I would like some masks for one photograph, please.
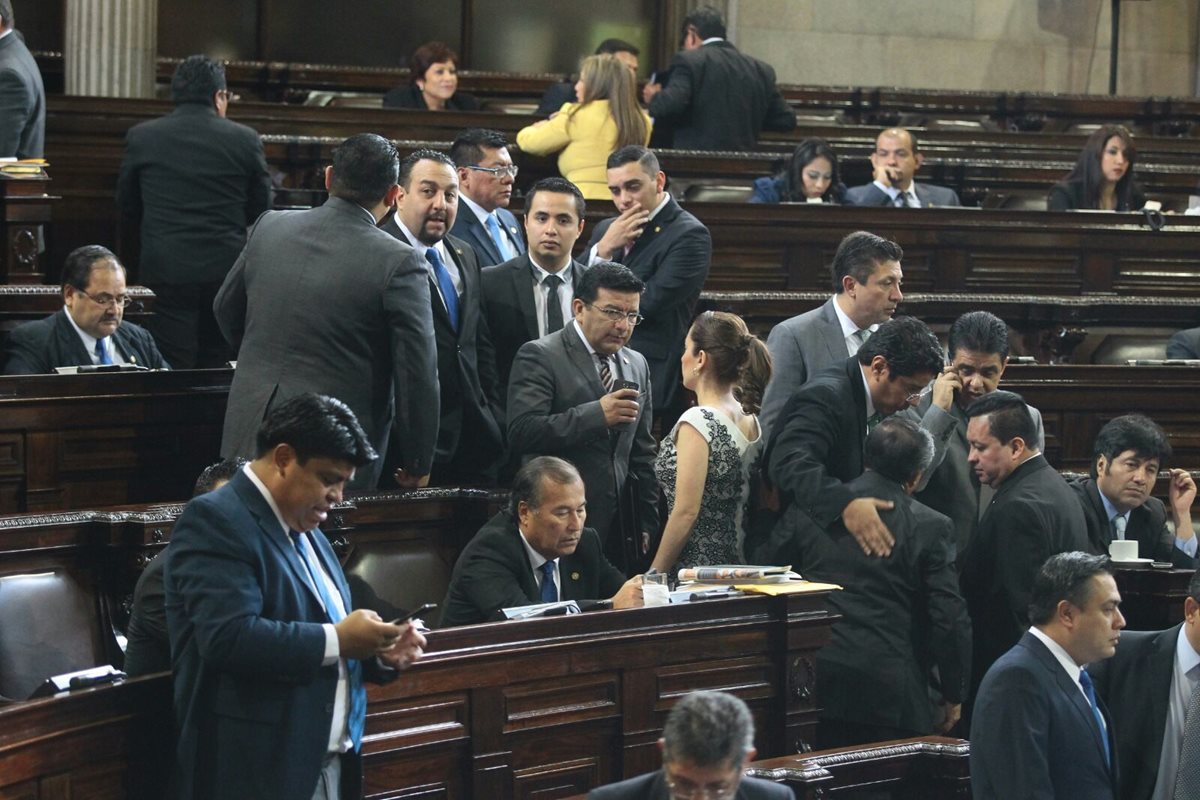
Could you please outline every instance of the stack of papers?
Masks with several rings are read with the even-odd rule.
[[[0,160],[0,174],[9,177],[19,177],[42,176],[48,163],[42,159],[34,159],[10,160]]]
[[[680,569],[677,576],[678,583],[699,582],[709,584],[751,584],[776,584],[802,580],[801,576],[791,570],[791,566],[733,565],[714,565]]]

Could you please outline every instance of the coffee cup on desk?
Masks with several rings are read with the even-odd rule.
[[[1109,546],[1109,550],[1110,558],[1114,561],[1121,562],[1135,561],[1138,557],[1138,542],[1135,540],[1113,540]]]
[[[643,582],[642,586],[644,606],[662,606],[669,605],[669,597],[668,576],[663,573],[652,572],[643,576]]]

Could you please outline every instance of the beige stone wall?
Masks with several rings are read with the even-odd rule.
[[[741,49],[773,64],[781,82],[807,84],[1090,93],[1107,93],[1111,23],[1110,0],[727,0],[732,38]],[[1197,78],[1197,19],[1200,0],[1125,0],[1121,7],[1119,95],[1193,95]]]

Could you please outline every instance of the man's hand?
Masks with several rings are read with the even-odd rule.
[[[395,646],[405,632],[401,626],[384,622],[376,612],[368,609],[359,609],[350,613],[334,626],[338,638],[339,652],[342,657],[364,659],[389,650]]]
[[[889,509],[894,506],[894,502],[868,497],[857,498],[849,503],[842,512],[842,521],[846,528],[854,537],[865,554],[870,555],[889,556],[895,539],[879,516],[878,509]]]
[[[642,584],[643,580],[642,575],[636,575],[625,583],[612,599],[613,609],[635,608],[643,606]]]
[[[662,89],[662,84],[655,82],[649,82],[643,87],[642,96],[643,101],[647,106],[651,101]]]
[[[614,219],[597,245],[598,255],[606,260],[612,260],[623,255],[626,248],[632,246],[640,236],[643,228],[649,220],[650,212],[642,208],[640,203],[636,203]]]
[[[606,426],[611,428],[617,425],[636,422],[640,406],[637,401],[638,390],[626,388],[617,390],[605,395],[600,398],[601,407],[604,413]]]
[[[430,475],[427,474],[419,476],[413,475],[402,468],[398,468],[394,474],[394,479],[399,486],[406,489],[413,489],[424,488],[428,486]]]
[[[936,405],[944,411],[949,411],[956,391],[962,391],[962,378],[950,367],[946,366],[934,382],[932,394],[932,404]]]
[[[961,718],[961,714],[962,708],[961,704],[950,703],[943,700],[940,705],[944,715],[944,719],[938,727],[939,732],[943,733],[947,733],[951,731]]]
[[[898,175],[891,170],[884,164],[876,160],[873,155],[872,159],[873,169],[873,180],[886,187],[893,187],[894,181],[898,179]]]
[[[378,658],[386,665],[395,669],[404,669],[422,656],[426,640],[424,636],[410,622],[398,627],[404,631],[392,647],[377,653]]]
[[[1177,521],[1183,515],[1190,519],[1191,509],[1197,496],[1197,487],[1190,473],[1184,469],[1171,469],[1169,485],[1169,503]],[[1175,533],[1179,537],[1179,530]],[[1185,536],[1179,538],[1190,538]]]

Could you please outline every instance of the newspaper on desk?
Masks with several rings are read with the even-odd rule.
[[[679,569],[676,580],[681,584],[691,582],[735,584],[764,583],[784,583],[794,580],[801,580],[801,576],[791,570],[791,566],[733,565],[713,565]]]
[[[579,605],[573,600],[534,604],[501,609],[501,613],[509,620],[527,619],[540,617],[582,613]]]
[[[715,565],[681,569],[677,575],[679,583],[677,590],[671,594],[671,602],[676,603],[736,596],[747,593],[774,595],[837,590],[842,589],[839,585],[806,581],[797,573],[791,570],[791,566],[733,565]]]

